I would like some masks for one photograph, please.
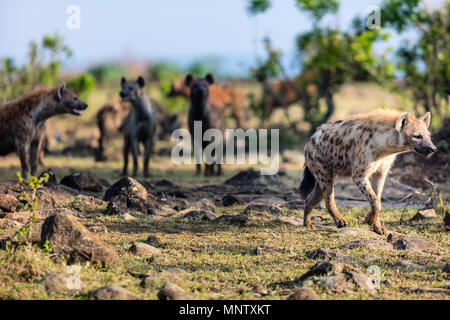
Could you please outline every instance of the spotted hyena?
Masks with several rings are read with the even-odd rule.
[[[224,132],[225,122],[224,116],[222,111],[212,106],[210,102],[210,93],[209,88],[214,83],[214,79],[211,74],[207,74],[205,78],[195,78],[190,74],[185,77],[185,85],[190,88],[190,107],[188,115],[188,124],[192,139],[193,146],[195,146],[194,141],[195,134],[194,133],[194,122],[200,121],[202,125],[202,130],[201,134],[203,138],[203,134],[209,129],[218,129]],[[221,164],[217,163],[205,164],[205,176],[210,176],[214,174],[214,166],[217,166],[217,175],[221,176],[222,172]],[[197,163],[196,171],[197,175],[201,175],[201,165]],[[208,141],[202,141],[202,151],[210,142]]]
[[[131,150],[133,158],[133,176],[137,176],[138,170],[139,142],[144,144],[144,177],[149,177],[148,170],[150,156],[153,145],[153,141],[155,134],[155,117],[152,105],[145,89],[145,81],[140,75],[136,81],[127,81],[123,76],[121,80],[121,87],[120,96],[123,101],[128,101],[131,105],[131,109],[123,124],[124,138],[124,147],[123,149],[124,163],[122,175],[127,175],[128,157]]]
[[[343,227],[348,224],[339,213],[334,200],[334,184],[337,176],[350,176],[359,189],[369,201],[371,208],[370,212],[366,215],[365,220],[377,234],[385,234],[387,230],[380,221],[381,197],[386,177],[397,155],[404,152],[413,151],[425,156],[431,156],[436,149],[432,142],[428,129],[432,115],[428,112],[419,119],[407,113],[389,110],[383,110],[352,116],[345,120],[341,120],[322,125],[307,141],[305,148],[305,167],[304,176],[299,189],[301,197],[305,199],[310,195],[305,204],[304,215],[304,226],[313,228],[311,221],[311,209],[324,198],[327,209],[338,227]]]
[[[77,115],[81,115],[83,110],[87,108],[87,104],[77,98],[77,96],[63,85],[53,88],[37,88],[31,92],[13,101],[0,105],[0,155],[6,155],[16,151],[20,159],[21,165],[22,176],[26,178],[31,174],[35,176],[39,160],[39,154],[42,149],[42,145],[44,141],[45,123],[48,118],[61,114],[67,113]]]

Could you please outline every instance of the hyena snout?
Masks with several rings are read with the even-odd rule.
[[[436,148],[433,143],[427,143],[429,144],[424,144],[420,146],[415,147],[416,152],[426,157],[430,157],[431,156],[436,152]]]

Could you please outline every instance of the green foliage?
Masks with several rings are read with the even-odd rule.
[[[210,57],[210,58],[206,57],[206,58],[199,60],[195,61],[191,64],[190,64],[186,70],[186,73],[190,73],[191,74],[195,77],[204,77],[206,74],[211,73],[215,75],[219,74],[218,66],[219,62],[215,59]]]
[[[263,40],[267,54],[266,60],[259,60],[256,67],[251,69],[251,74],[257,81],[262,82],[269,80],[269,79],[281,76],[284,72],[281,64],[280,59],[282,55],[281,52],[273,48],[270,38],[267,37]]]
[[[0,100],[10,100],[18,97],[25,92],[38,85],[56,85],[59,80],[59,75],[62,63],[65,58],[72,56],[72,51],[64,42],[63,38],[57,33],[53,35],[45,35],[40,45],[34,41],[30,43],[28,55],[28,61],[21,67],[17,66],[12,58],[3,58],[0,68]]]
[[[48,181],[49,177],[49,173],[46,173],[41,177],[39,179],[32,175],[28,180],[29,181],[24,180],[19,172],[17,172],[17,176],[22,190],[20,195],[18,198],[19,201],[25,201],[31,206],[31,210],[33,213],[36,211],[38,202],[37,194],[37,190],[44,185],[44,183]],[[28,195],[27,190],[31,190],[31,196]]]
[[[422,9],[418,0],[399,1],[395,0],[384,0],[382,7],[382,19],[385,25],[393,28],[400,33],[409,29],[413,29],[419,32],[419,39],[416,43],[404,42],[397,52],[398,60],[397,67],[403,74],[406,85],[411,89],[415,104],[421,103],[426,111],[432,111],[434,115],[443,119],[445,114],[448,110],[448,93],[446,92],[450,87],[450,2],[437,11],[427,11]]]
[[[339,8],[339,0],[296,0],[295,2],[297,7],[301,10],[303,10],[309,13],[314,17],[317,22],[328,13],[336,13]]]
[[[72,89],[80,98],[84,100],[87,99],[88,95],[95,89],[96,85],[96,81],[95,77],[91,74],[87,73],[83,74],[81,74],[70,79],[67,83],[68,88]]]
[[[119,79],[126,73],[123,67],[116,63],[104,63],[91,68],[88,72],[94,76],[97,82],[104,84],[108,83],[109,84],[114,84],[118,83]]]
[[[169,93],[172,85],[174,81],[181,77],[182,72],[178,66],[170,62],[166,61],[161,61],[156,63],[151,66],[149,71],[150,79],[158,81],[160,86],[161,91],[165,94]]]
[[[267,10],[271,7],[271,1],[269,0],[250,0],[248,5],[247,7],[247,11],[250,15],[254,15],[265,12]]]

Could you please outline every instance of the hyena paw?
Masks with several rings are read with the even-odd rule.
[[[370,226],[374,225],[375,223],[375,219],[374,215],[371,214],[373,213],[368,213],[365,217],[365,222]]]
[[[376,223],[372,225],[372,230],[376,233],[380,235],[383,235],[388,233],[388,232],[387,228],[380,223]]]
[[[311,230],[315,230],[316,228],[314,224],[312,223],[308,223],[304,224],[304,227]]]
[[[336,225],[338,228],[342,228],[347,226],[348,224],[343,218],[342,220],[338,220],[336,221]]]

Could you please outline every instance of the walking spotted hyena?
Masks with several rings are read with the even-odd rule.
[[[304,226],[313,228],[311,221],[311,211],[324,197],[327,208],[338,228],[348,225],[339,212],[334,201],[334,184],[337,176],[351,176],[354,182],[370,203],[371,211],[366,215],[365,220],[377,234],[385,234],[387,230],[380,221],[381,197],[386,177],[397,155],[404,152],[413,151],[425,156],[431,156],[437,148],[433,145],[428,129],[432,115],[428,112],[419,119],[407,113],[389,110],[381,110],[364,114],[354,115],[345,120],[340,120],[320,126],[317,130],[307,141],[305,148],[305,167],[304,176],[299,189],[300,196],[304,199],[310,194],[305,204],[304,215]]]
[[[30,174],[35,175],[37,168],[44,138],[45,127],[45,123],[48,118],[61,114],[67,113],[77,115],[81,115],[83,110],[87,109],[87,104],[79,99],[73,92],[65,88],[64,84],[56,88],[37,88],[31,92],[13,101],[0,105],[0,155],[6,155],[16,151],[20,159],[22,175],[24,178],[28,178]]]
[[[143,165],[144,177],[149,177],[148,168],[150,155],[153,145],[153,140],[155,133],[155,122],[153,109],[145,89],[145,81],[140,75],[136,81],[127,81],[123,76],[121,80],[121,87],[120,96],[122,100],[131,102],[131,109],[127,117],[125,118],[123,127],[124,133],[124,146],[123,150],[124,164],[122,175],[127,175],[128,161],[128,157],[131,149],[133,160],[133,176],[136,176],[138,172],[139,143],[143,143],[145,148]]]
[[[191,101],[188,117],[188,124],[193,146],[194,146],[194,122],[201,121],[202,127],[201,137],[203,137],[205,131],[212,128],[224,131],[225,123],[223,112],[211,106],[208,87],[214,83],[214,79],[211,74],[207,74],[205,78],[194,78],[190,74],[185,77],[185,85],[190,88],[190,103]],[[214,166],[216,165],[218,169],[217,174],[219,177],[222,173],[221,163],[205,164],[205,176],[210,176],[214,174]],[[196,169],[197,176],[201,174],[201,164],[197,164]],[[202,140],[202,152],[210,142]]]

